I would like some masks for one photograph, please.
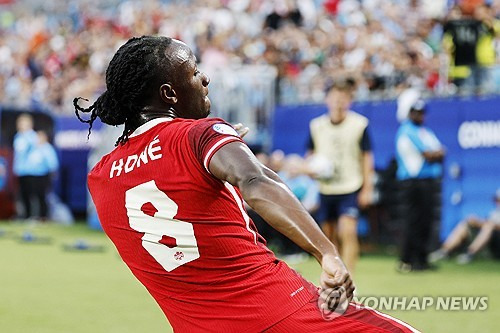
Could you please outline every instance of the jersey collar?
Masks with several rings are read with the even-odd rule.
[[[173,118],[167,117],[159,117],[161,118],[156,118],[149,121],[138,127],[133,133],[129,135],[129,138],[137,136],[142,134],[159,124],[173,120]]]

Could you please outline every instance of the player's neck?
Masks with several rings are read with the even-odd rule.
[[[339,125],[344,122],[345,118],[346,120],[346,115],[342,115],[341,117],[335,118],[334,119],[330,118],[330,120],[331,124],[335,125]]]
[[[160,109],[149,107],[144,107],[140,113],[138,114],[137,118],[132,121],[135,126],[133,127],[138,127],[151,120],[158,118],[177,118],[178,116],[173,108],[167,109],[169,110]]]

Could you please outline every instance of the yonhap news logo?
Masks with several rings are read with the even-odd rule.
[[[445,296],[366,296],[354,297],[351,303],[347,303],[347,299],[341,295],[346,292],[342,288],[323,290],[318,300],[318,307],[322,315],[325,320],[332,320],[345,313],[349,305],[352,306],[358,310],[366,308],[381,311],[424,311],[428,310],[443,311],[461,311],[465,312],[486,311],[489,307],[489,296],[467,296],[463,295]]]
[[[361,297],[355,297],[356,306],[371,308],[384,311],[393,311],[397,310],[402,311],[424,311],[428,309],[432,309],[438,311],[484,311],[488,309],[489,301],[488,296],[414,296],[410,297],[406,296],[363,296]]]
[[[346,291],[344,287],[340,286],[334,288],[322,289],[319,295],[317,304],[322,316],[326,320],[332,320],[344,314],[349,306],[349,302]]]

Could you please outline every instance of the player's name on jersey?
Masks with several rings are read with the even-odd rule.
[[[126,159],[123,158],[113,161],[110,172],[110,178],[117,176],[119,176],[124,173],[128,173],[139,167],[148,163],[155,160],[162,158],[161,147],[159,139],[157,135],[149,144],[145,146],[144,150],[138,155],[136,154],[128,156]]]

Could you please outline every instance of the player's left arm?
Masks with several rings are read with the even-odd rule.
[[[360,144],[360,148],[362,152],[362,159],[361,163],[363,179],[363,184],[359,193],[358,198],[358,204],[361,208],[365,208],[372,203],[373,195],[373,185],[374,163],[374,159],[372,151],[372,147],[368,129],[368,127],[366,127],[363,133]]]
[[[354,286],[349,273],[339,256],[337,249],[325,236],[314,220],[279,177],[277,174],[261,164],[244,143],[236,141],[227,144],[222,147],[214,154],[209,163],[209,170],[214,176],[239,188],[245,201],[268,223],[274,228],[286,236],[315,257],[322,266],[321,285],[323,289],[342,287],[347,291],[347,296],[351,299]]]

